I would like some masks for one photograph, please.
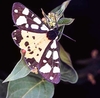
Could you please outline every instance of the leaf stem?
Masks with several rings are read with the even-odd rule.
[[[37,86],[43,82],[44,82],[44,79],[43,79],[35,85],[26,92],[22,97],[23,98],[33,89]]]

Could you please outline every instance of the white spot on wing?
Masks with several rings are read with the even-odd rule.
[[[44,60],[43,59],[43,63],[46,63],[48,61]]]
[[[16,30],[13,31],[16,32]]]
[[[37,17],[33,18],[33,21],[37,23],[37,24],[41,24],[41,20]]]
[[[13,37],[14,40],[17,40],[16,37]]]
[[[47,63],[42,67],[41,67],[39,71],[43,73],[49,73],[51,70],[51,66]]]
[[[18,10],[16,9],[13,11],[16,13],[18,13]]]
[[[39,26],[35,24],[31,24],[31,28],[34,29],[38,29],[39,27]]]
[[[41,26],[41,30],[45,30],[49,31],[49,30],[44,24]]]
[[[50,80],[53,80],[53,78],[54,77],[50,76]]]
[[[35,16],[34,15],[33,13],[31,17]]]
[[[28,28],[29,26],[30,25],[26,24],[25,27]]]
[[[28,62],[28,66],[32,65],[30,64],[32,63]]]
[[[16,24],[19,25],[26,24],[27,22],[27,18],[26,20],[25,16],[18,16],[20,17],[16,20]]]
[[[22,13],[22,14],[27,15],[29,14],[29,9],[28,8],[24,8],[23,12]]]
[[[56,41],[54,40],[51,46],[51,49],[53,49],[57,48]]]
[[[46,55],[46,58],[50,58],[51,54],[53,53],[51,52],[53,51],[49,50]]]
[[[53,69],[53,73],[60,73],[60,68],[55,66]]]
[[[59,61],[54,62],[57,63],[59,63]]]
[[[53,53],[53,60],[55,60],[59,58],[58,53],[59,52],[55,51]]]

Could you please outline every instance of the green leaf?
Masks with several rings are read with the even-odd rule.
[[[65,25],[69,25],[75,20],[72,18],[61,18],[60,20],[59,18],[58,25],[59,27]]]
[[[72,64],[69,53],[65,51],[63,47],[62,47],[60,43],[60,59],[67,64],[67,65],[72,66]]]
[[[52,98],[52,97],[54,94],[54,85],[51,83],[40,78],[31,76],[32,75],[29,75],[25,77],[14,81],[9,82],[8,91],[6,98]]]
[[[68,6],[71,0],[67,0],[63,2],[63,3],[52,10],[51,11],[50,13],[53,13],[51,12],[55,13],[57,23],[59,28],[58,27],[59,31],[58,29],[59,32],[58,37],[58,42],[60,40],[63,34],[63,33],[65,26],[65,25],[69,25],[75,20],[72,18],[65,18],[64,16],[64,12],[65,10]],[[69,39],[73,40],[73,39],[69,37],[66,35]]]
[[[61,80],[65,82],[76,83],[78,79],[78,75],[74,68],[73,67],[68,65],[65,63],[61,61]]]
[[[78,75],[74,68],[73,69],[72,63],[70,57],[70,55],[65,51],[61,45],[60,46],[60,52],[61,66],[61,80],[65,82],[76,83],[78,79]]]
[[[63,3],[52,10],[50,11],[57,14],[58,14],[58,15],[63,13],[69,4],[71,0],[67,0],[63,2]]]
[[[67,0],[60,5],[55,8],[50,12],[52,12],[56,14],[58,16],[57,21],[62,17],[65,10],[69,4],[71,0]]]
[[[0,80],[0,98],[5,98],[6,97],[7,89],[7,85],[9,84],[5,83],[3,84],[2,82],[4,81]]]
[[[5,82],[12,81],[17,79],[22,78],[26,76],[30,73],[30,70],[27,66],[24,60],[23,61],[23,56],[21,56],[21,58],[14,68],[12,72],[10,74],[3,82],[4,83]]]

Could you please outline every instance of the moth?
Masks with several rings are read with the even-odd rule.
[[[19,2],[15,2],[12,7],[12,18],[15,25],[18,29],[14,30],[12,33],[12,38],[14,42],[20,49],[25,50],[24,59],[27,65],[33,73],[35,69],[38,69],[38,71],[43,77],[45,79],[50,82],[57,84],[60,82],[60,66],[59,49],[59,44],[57,40],[58,36],[58,33],[57,28],[52,28],[45,23],[33,12],[25,6]]]

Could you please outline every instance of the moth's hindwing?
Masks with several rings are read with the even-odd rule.
[[[59,51],[58,53],[59,49],[59,46],[57,41],[55,40],[51,41],[50,43],[45,50],[44,54],[43,55],[39,64],[40,66],[39,67],[39,71],[43,77],[47,80],[56,84],[59,83],[60,79],[60,66],[59,68],[60,64]]]
[[[42,33],[49,31],[49,29],[41,20],[38,16],[26,7],[20,3],[18,2],[17,2],[13,4],[12,11],[12,18],[16,26],[21,29],[26,30],[33,32]]]
[[[37,33],[23,30],[17,29],[18,30],[14,30],[12,34],[12,37],[16,45],[20,48],[25,50],[26,52],[24,56],[25,59],[29,67],[31,67],[29,66],[35,67],[37,64],[38,63],[39,63],[42,56],[47,46],[51,41],[52,40],[50,40],[46,37],[46,33],[42,33],[41,35],[41,33]],[[36,65],[34,65],[34,62],[37,62],[37,63],[35,63]]]

